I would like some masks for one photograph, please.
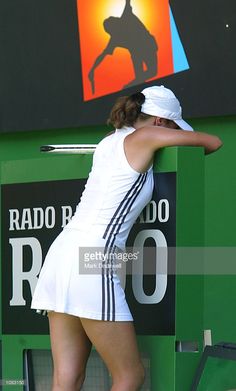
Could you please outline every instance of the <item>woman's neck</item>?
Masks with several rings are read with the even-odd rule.
[[[133,127],[136,129],[138,129],[145,126],[153,126],[154,124],[155,119],[156,118],[152,117],[151,118],[144,121],[145,120],[138,120],[134,123]]]

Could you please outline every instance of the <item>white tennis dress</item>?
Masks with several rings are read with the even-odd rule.
[[[111,321],[129,321],[133,319],[127,304],[123,288],[115,268],[115,260],[107,255],[116,253],[118,248],[125,252],[125,243],[133,224],[145,206],[151,199],[153,188],[153,180],[152,167],[146,173],[139,173],[130,166],[126,158],[123,145],[125,137],[136,129],[129,127],[116,130],[112,135],[103,139],[98,145],[94,154],[92,168],[86,185],[75,213],[71,220],[51,245],[45,259],[33,297],[31,308],[39,310],[54,311],[87,318]],[[89,266],[96,269],[86,268]]]

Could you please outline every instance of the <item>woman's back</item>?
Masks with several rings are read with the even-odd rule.
[[[127,161],[124,150],[124,140],[126,136],[132,133],[135,129],[130,127],[126,127],[115,131],[112,135],[103,139],[98,145],[94,154],[93,165],[86,186],[74,215],[66,228],[75,228],[87,233],[102,245],[107,245],[111,246],[114,244],[120,248],[124,248],[127,237],[132,226],[144,207],[151,199],[153,188],[153,183],[152,168],[145,173],[139,173],[132,168]]]

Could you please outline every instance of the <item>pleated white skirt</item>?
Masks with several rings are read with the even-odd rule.
[[[40,273],[38,282],[34,292],[31,307],[33,309],[47,311],[54,311],[74,315],[79,317],[109,321],[132,321],[133,319],[126,301],[125,294],[118,275],[114,269],[101,267],[101,263],[96,263],[96,270],[85,269],[84,265],[85,263],[81,256],[81,249],[88,248],[92,253],[92,249],[98,247],[99,241],[96,239],[76,229],[69,228],[65,228],[51,245]]]

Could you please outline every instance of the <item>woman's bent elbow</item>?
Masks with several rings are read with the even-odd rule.
[[[223,144],[222,140],[217,136],[214,136],[214,137],[211,141],[210,145],[205,148],[205,154],[209,154],[214,152],[221,148]]]

